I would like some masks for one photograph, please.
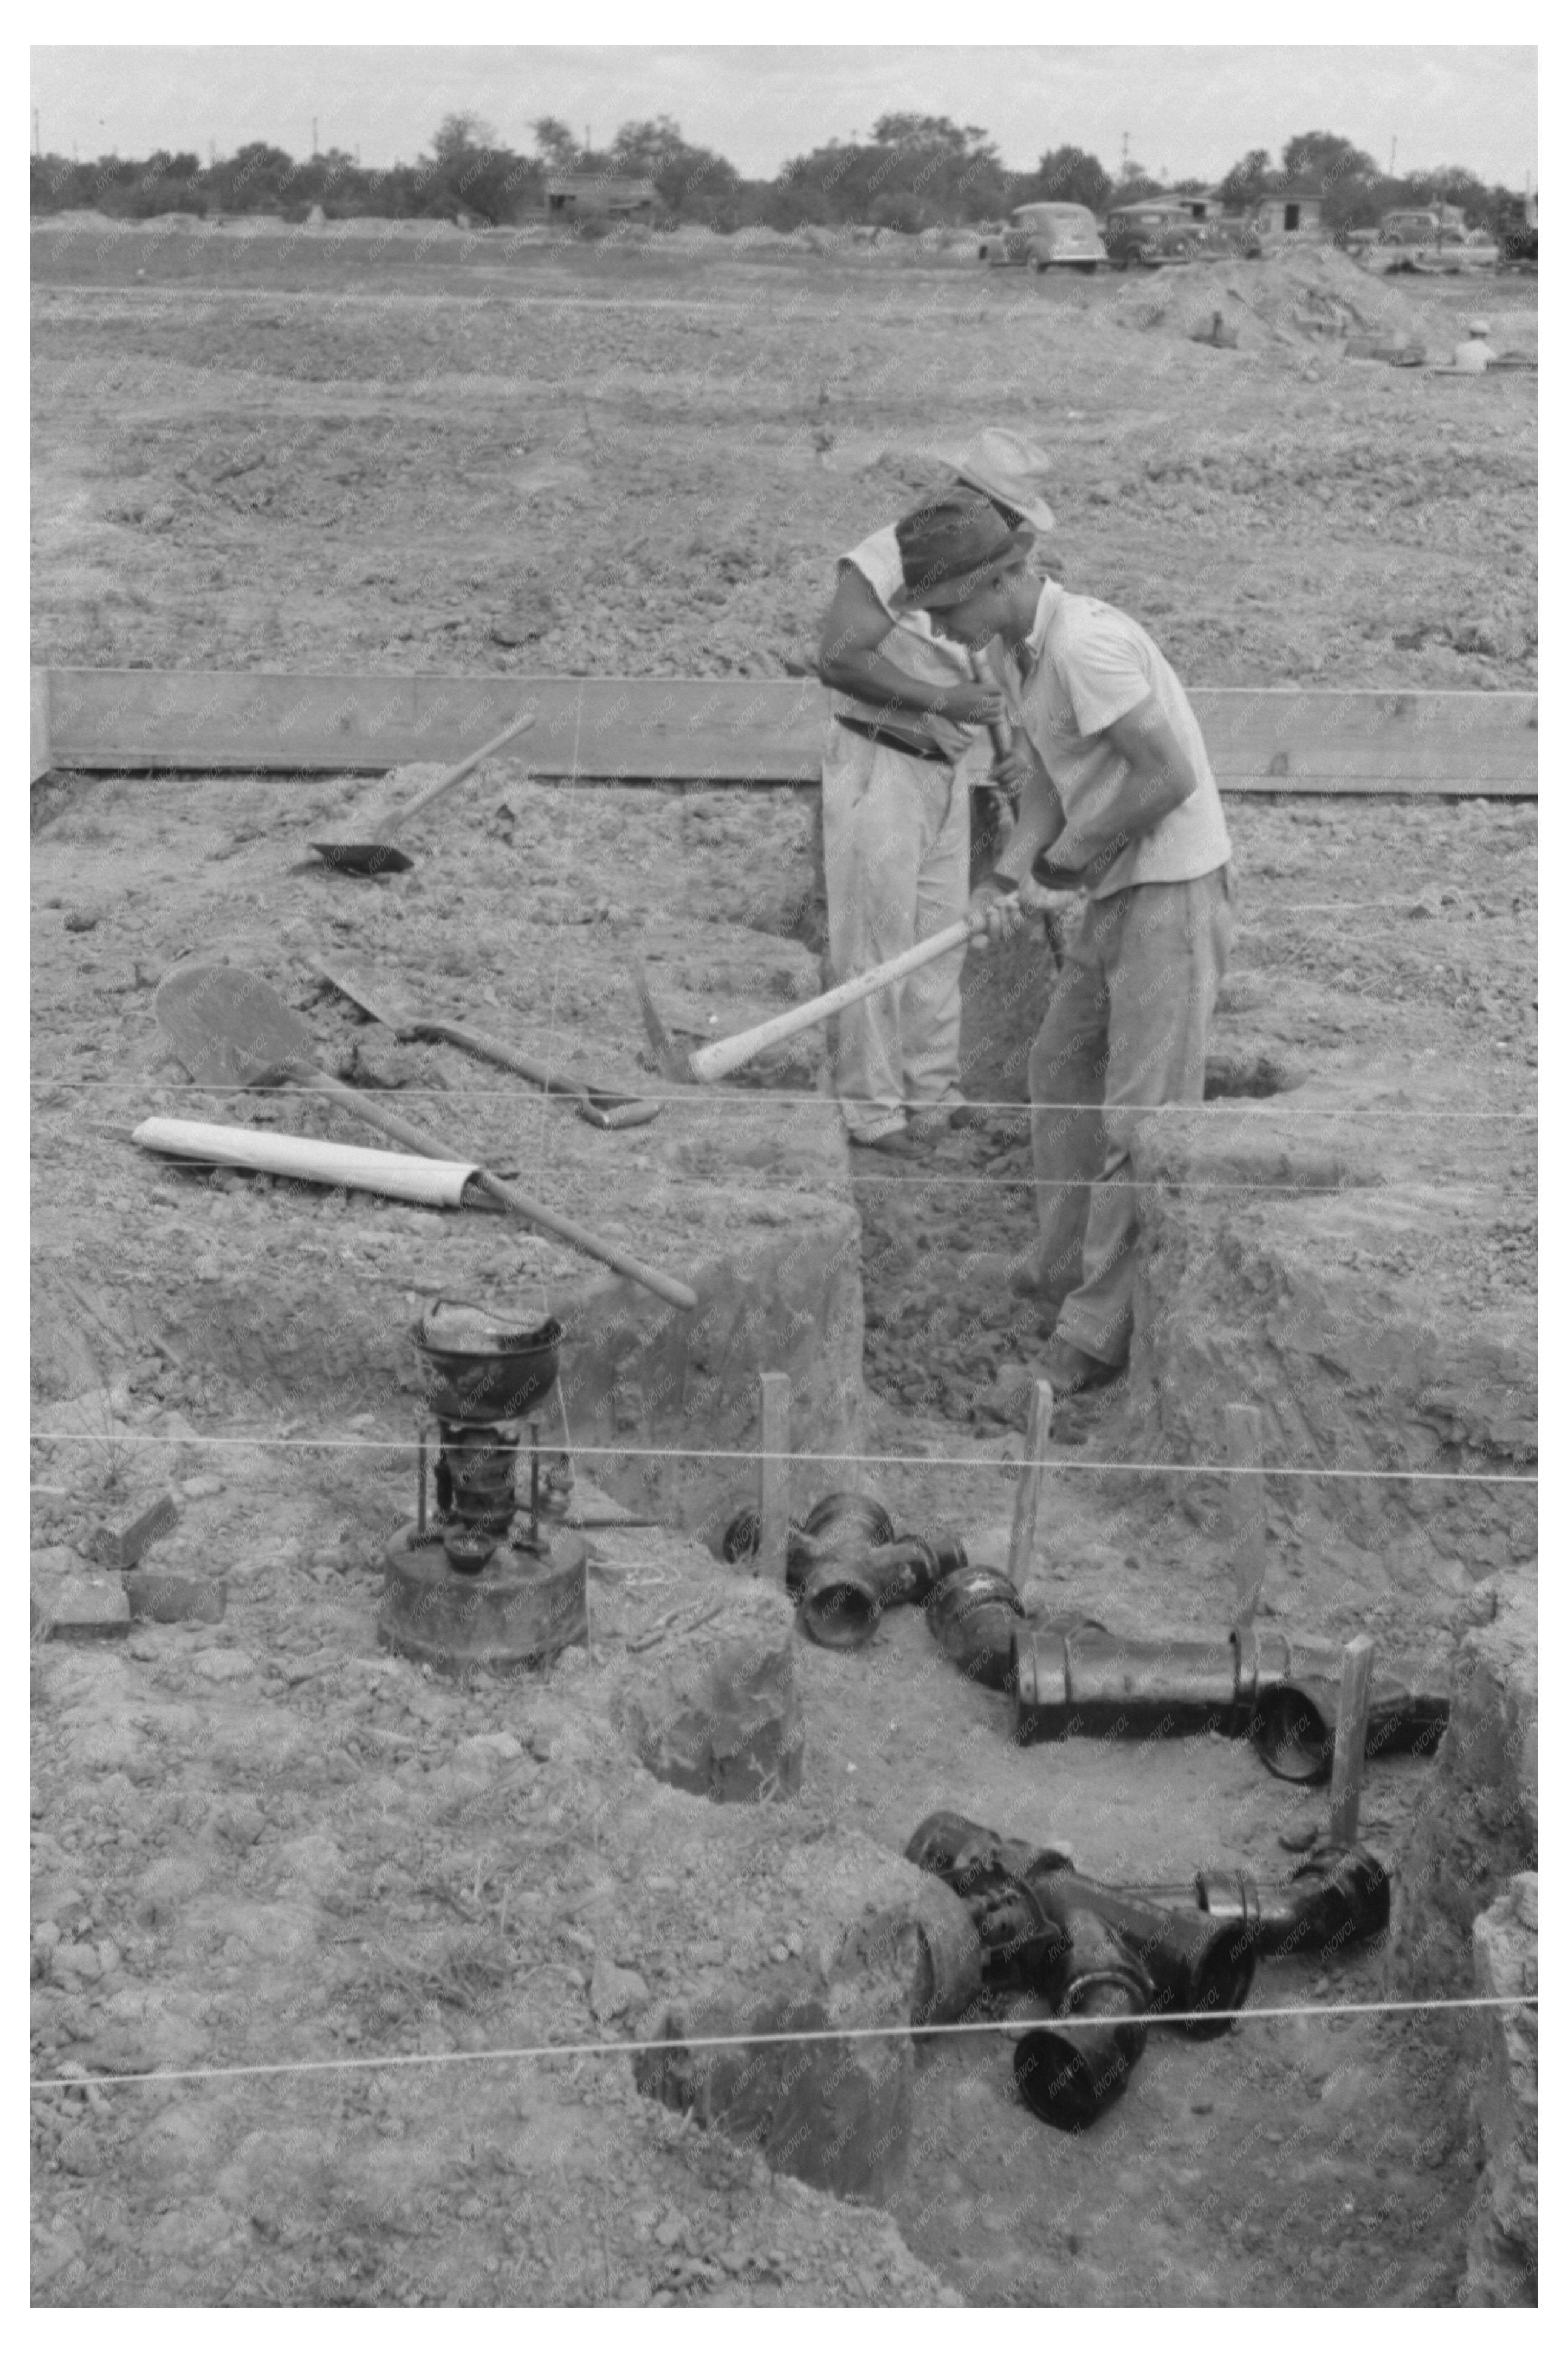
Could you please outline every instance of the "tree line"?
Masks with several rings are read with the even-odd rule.
[[[653,183],[662,224],[699,223],[725,233],[757,223],[785,231],[802,226],[866,225],[908,233],[998,219],[1025,201],[1078,202],[1097,213],[1156,193],[1200,194],[1209,184],[1184,179],[1167,191],[1139,164],[1128,163],[1113,177],[1096,156],[1070,144],[1044,153],[1033,173],[1009,171],[985,130],[938,116],[889,112],[874,122],[869,142],[832,142],[787,162],[772,181],[746,180],[715,151],[688,142],[669,115],[622,124],[608,148],[588,149],[555,117],[532,121],[533,152],[518,154],[473,113],[451,113],[415,163],[367,168],[341,148],[297,160],[267,142],[250,142],[228,158],[160,150],[142,160],[103,156],[90,164],[45,153],[31,157],[30,195],[35,215],[89,208],[125,220],[183,212],[207,217],[255,212],[302,222],[317,206],[329,217],[460,218],[497,226],[518,224],[544,211],[547,178],[566,173],[638,177]],[[1244,210],[1268,194],[1306,180],[1323,191],[1325,221],[1334,235],[1373,226],[1388,209],[1442,201],[1461,206],[1472,227],[1500,228],[1510,192],[1457,166],[1394,178],[1340,135],[1310,131],[1287,142],[1277,165],[1267,150],[1249,150],[1217,184],[1227,205]]]

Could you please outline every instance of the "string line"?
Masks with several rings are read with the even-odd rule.
[[[1192,1196],[1277,1193],[1292,1197],[1324,1195],[1338,1197],[1377,1188],[1361,1180],[1325,1184],[1286,1179],[1224,1182],[1194,1182],[1172,1172],[1144,1178],[1081,1178],[1043,1179],[1027,1175],[1001,1176],[959,1172],[901,1176],[879,1174],[862,1164],[853,1166],[852,1181],[856,1190],[911,1187],[933,1192],[959,1187],[1012,1190],[1075,1190],[1093,1183],[1098,1190],[1173,1188]],[[188,1155],[164,1150],[153,1155],[167,1171],[191,1174],[227,1165],[197,1152]],[[280,1176],[278,1181],[317,1195],[333,1190],[375,1190],[351,1181],[342,1186],[324,1185],[312,1179]],[[798,1198],[810,1189],[788,1182],[772,1185],[761,1180],[750,1188],[758,1198]],[[1422,1182],[1469,1188],[1487,1180],[1432,1172]],[[673,1172],[662,1180],[683,1191],[704,1180]],[[1503,1186],[1487,1187],[1507,1197],[1538,1199],[1531,1188]],[[505,1146],[488,1156],[501,1175],[507,1157]],[[43,1132],[58,1141],[70,1131],[39,1123]],[[231,1173],[243,1178],[270,1172],[236,1166]],[[641,1171],[650,1185],[661,1182],[659,1171]],[[283,1134],[284,1130],[246,1129],[246,1134]],[[540,1239],[554,1239],[541,1229]]]
[[[1337,1106],[1319,1103],[1287,1104],[1272,1098],[1224,1095],[1207,1099],[1204,1104],[1131,1103],[1118,1105],[1118,1110],[1141,1113],[1209,1110],[1218,1103],[1227,1113],[1259,1118],[1351,1118],[1365,1125],[1370,1119],[1450,1122],[1456,1119],[1508,1122],[1534,1121],[1536,1112],[1499,1109],[1465,1110],[1446,1105],[1427,1110],[1399,1106]],[[614,1082],[645,1102],[693,1105],[700,1103],[735,1108],[814,1107],[825,1112],[837,1110],[837,1098],[824,1092],[805,1092],[762,1087],[725,1087],[694,1082],[689,1087],[658,1090],[633,1080]],[[27,1082],[32,1088],[166,1094],[233,1095],[239,1091],[232,1084],[167,1080],[147,1075],[125,1080],[34,1073]],[[405,1100],[450,1097],[517,1097],[518,1087],[452,1084],[439,1088],[401,1085],[374,1092],[391,1092]],[[1101,1106],[1081,1103],[1012,1100],[966,1099],[969,1109],[1025,1119],[1032,1110],[1083,1113]],[[902,1098],[895,1107],[916,1112],[931,1109],[930,1103]],[[295,1091],[281,1088],[268,1091],[281,1096]],[[558,1099],[567,1105],[575,1099],[562,1092]]]
[[[786,2031],[516,2046],[474,2051],[355,2055],[323,2060],[240,2063],[224,2066],[28,2078],[31,2091],[102,2089],[126,2084],[247,2079],[469,2063],[679,2053],[705,2050],[1002,2033],[1018,2040],[1033,2027],[1065,2032],[1102,2031],[1104,2019],[1070,2014],[1040,2021],[991,2020]],[[1539,2009],[1538,1994],[1297,2005],[1142,2014],[1150,2023],[1171,2026],[1466,2010]]]
[[[1339,1481],[1539,1485],[1538,1474],[1516,1472],[1481,1473],[1388,1469],[1104,1460],[881,1454],[859,1454],[848,1451],[776,1453],[769,1451],[578,1444],[572,1450],[574,1456],[619,1461],[631,1460],[725,1461],[755,1466],[764,1461],[805,1464],[1012,1471],[1030,1470],[1086,1472],[1122,1472],[1245,1478],[1295,1477]],[[30,1441],[43,1444],[283,1449],[414,1453],[418,1439],[341,1439],[302,1436],[166,1435],[124,1431],[31,1430]]]

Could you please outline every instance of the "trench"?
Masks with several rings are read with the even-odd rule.
[[[662,1169],[735,1202],[755,1195],[784,1221],[700,1240],[704,1314],[687,1329],[623,1286],[553,1263],[553,1304],[575,1336],[567,1394],[576,1440],[612,1450],[593,1470],[605,1493],[697,1535],[720,1525],[748,1485],[742,1467],[692,1465],[680,1449],[757,1445],[756,1374],[790,1373],[794,1451],[899,1456],[870,1475],[900,1527],[957,1530],[975,1559],[1005,1560],[1016,1455],[1036,1336],[1004,1279],[1033,1235],[1022,1068],[1042,1007],[1039,959],[1020,955],[973,964],[966,982],[965,1087],[999,1108],[990,1125],[945,1139],[914,1184],[852,1172],[832,1113],[800,1107],[820,1064],[766,1071],[721,1114],[670,1110],[656,1134]],[[878,2197],[911,2249],[971,2303],[1449,2301],[1457,2294],[1478,2143],[1439,2082],[1430,2037],[1379,2021],[1263,2023],[1210,2045],[1154,2034],[1128,2094],[1087,2135],[1055,2135],[1021,2105],[1005,2043],[916,2044],[904,2164]],[[938,1657],[917,1612],[896,1612],[855,1652],[791,1646],[808,1736],[807,1788],[887,1854],[900,1854],[922,1815],[947,1806],[1011,1834],[1068,1841],[1084,1870],[1109,1881],[1180,1883],[1206,1862],[1287,1865],[1290,1841],[1321,1820],[1321,1796],[1267,1779],[1244,1743],[1194,1739],[1018,1749],[1004,1700],[968,1683]],[[92,1268],[124,1329],[177,1351],[182,1377],[151,1352],[134,1366],[130,1393],[255,1429],[257,1411],[393,1430],[412,1420],[407,1281],[471,1296],[494,1277],[497,1235],[479,1219],[397,1241],[366,1282],[344,1279],[343,1255],[275,1247],[266,1197],[244,1182],[164,1177],[177,1224],[192,1233],[222,1204],[223,1258],[171,1258],[135,1210],[119,1269]],[[1225,1316],[1226,1388],[1273,1393],[1280,1358],[1255,1280],[1323,1250],[1319,1219],[1366,1208],[1376,1190],[1349,1154],[1324,1203],[1254,1201],[1208,1225],[1190,1142],[1150,1236],[1150,1300],[1181,1312],[1157,1321],[1112,1419],[1091,1415],[1061,1443],[1104,1457],[1153,1428],[1177,1461],[1213,1443],[1181,1336]],[[1186,1625],[1229,1606],[1218,1502],[1106,1480],[1052,1484],[1029,1606],[1101,1610],[1117,1624]],[[1425,1630],[1473,1581],[1480,1535],[1508,1568],[1532,1548],[1533,1531],[1475,1506],[1457,1532],[1433,1512],[1388,1532],[1324,1492],[1308,1510],[1271,1489],[1268,1530],[1295,1623],[1340,1636],[1369,1617],[1389,1633],[1417,1596]],[[669,941],[676,994],[694,1020],[740,963],[781,950],[792,987],[804,987],[818,946],[810,836],[798,832],[772,921],[736,926],[721,969],[708,932]],[[407,1517],[408,1461],[373,1456],[325,1472],[287,1500],[270,1472],[255,1489],[258,1514],[306,1511],[363,1570],[388,1518]],[[1233,1006],[1216,1025],[1202,1150],[1234,1145],[1225,1106],[1303,1097],[1334,1081],[1306,1051],[1265,1037]],[[1401,1853],[1427,1797],[1430,1767],[1390,1759],[1370,1788],[1363,1833],[1380,1852]],[[1266,1973],[1254,2000],[1376,1999],[1386,1957],[1367,1950],[1329,1971],[1286,1961]],[[1401,1433],[1457,1461],[1493,1461],[1514,1441],[1502,1425],[1434,1429],[1427,1378]],[[1403,1399],[1384,1383],[1359,1419],[1306,1423],[1325,1445],[1381,1446]],[[762,822],[742,796],[706,795],[700,822],[726,858]],[[375,1050],[361,1024],[322,997],[309,1007],[319,1035],[341,1055]],[[58,1395],[82,1382],[63,1362],[46,1267],[38,1357]],[[553,1132],[558,1172],[603,1168],[599,1138]],[[802,1464],[790,1476],[790,1508],[803,1513],[828,1476]],[[574,804],[620,829],[630,796],[604,794]],[[1437,1987],[1469,1989],[1459,1944],[1440,1961]],[[429,1075],[416,1055],[385,1069],[412,1086]],[[577,1046],[606,1037],[596,1003]],[[793,1098],[782,1149],[779,1091]]]

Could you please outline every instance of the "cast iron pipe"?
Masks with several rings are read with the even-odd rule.
[[[853,1650],[870,1640],[885,1609],[901,1603],[919,1607],[939,1580],[965,1565],[964,1546],[956,1536],[906,1536],[867,1551],[848,1550],[821,1561],[809,1571],[800,1597],[800,1623],[812,1641],[825,1647]]]
[[[938,1580],[966,1565],[963,1543],[953,1535],[896,1535],[886,1509],[872,1496],[835,1492],[818,1500],[801,1523],[789,1525],[786,1557],[786,1586],[799,1599],[801,1626],[812,1640],[826,1647],[853,1650],[869,1640],[885,1609],[902,1603],[921,1605]],[[721,1556],[733,1566],[755,1557],[760,1537],[756,1508],[747,1504],[734,1514],[720,1541]]]
[[[1243,1733],[1253,1710],[1238,1693],[1238,1655],[1234,1638],[1161,1641],[1123,1637],[1090,1624],[1020,1630],[1015,1642],[1016,1737],[1023,1745],[1076,1735],[1118,1737],[1172,1736],[1212,1730]]]
[[[1091,1913],[1078,1913],[1070,1919],[1039,1987],[1058,2018],[1094,2021],[1065,2030],[1049,2019],[1032,2022],[1012,2047],[1014,2085],[1032,2114],[1060,2130],[1079,2130],[1092,2123],[1122,2094],[1146,2043],[1148,1989],[1112,1931]]]
[[[802,1523],[789,1522],[787,1541],[787,1586],[797,1593],[817,1562],[853,1547],[869,1549],[894,1542],[895,1532],[890,1515],[874,1498],[851,1493],[834,1493],[821,1498],[810,1510]],[[719,1556],[727,1565],[737,1565],[755,1556],[760,1542],[760,1521],[755,1505],[748,1504],[737,1508],[720,1538]]]
[[[1338,1677],[1304,1677],[1266,1685],[1259,1695],[1252,1732],[1264,1763],[1276,1776],[1298,1784],[1320,1783],[1330,1778],[1339,1721],[1340,1690]],[[1412,1692],[1395,1677],[1374,1674],[1371,1683],[1363,1755],[1368,1757],[1400,1753],[1426,1754],[1437,1742],[1448,1722],[1449,1702],[1446,1697]]]
[[[1224,2012],[1242,2008],[1250,1989],[1254,1964],[1253,1937],[1235,1918],[1181,1914],[1082,1877],[1061,1852],[1007,1840],[956,1814],[938,1812],[919,1824],[906,1849],[907,1859],[943,1879],[967,1905],[981,1944],[983,1982],[991,1992],[1027,1991],[1047,2000],[1058,2019],[1079,2013],[1106,2019],[1104,2031],[1062,2032],[1044,2021],[1033,2024],[1015,2052],[1015,2080],[1027,2105],[1045,2120],[1067,2127],[1092,2120],[1120,2091],[1142,2044],[1147,2021],[1161,2012]],[[1230,2030],[1227,2017],[1202,2017],[1183,2030],[1203,2038]]]
[[[1193,1891],[1199,1909],[1212,1918],[1241,1924],[1260,1957],[1281,1957],[1302,1952],[1325,1957],[1386,1933],[1390,1921],[1392,1876],[1385,1863],[1363,1845],[1341,1848],[1323,1844],[1282,1882],[1259,1883],[1245,1871],[1198,1873]]]
[[[969,1678],[995,1691],[1012,1689],[1012,1638],[1025,1614],[1016,1589],[1000,1570],[976,1563],[944,1576],[931,1591],[926,1605],[927,1625],[946,1654]]]
[[[1015,1736],[1022,1745],[1083,1735],[1114,1737],[1174,1736],[1211,1730],[1236,1737],[1251,1735],[1268,1770],[1297,1783],[1326,1780],[1331,1769],[1341,1652],[1330,1642],[1252,1628],[1235,1630],[1222,1641],[1154,1640],[1121,1637],[1088,1621],[1058,1628],[1019,1628],[1011,1665],[1015,1697]],[[1366,1754],[1426,1750],[1439,1737],[1450,1712],[1446,1696],[1413,1691],[1397,1672],[1373,1677]]]

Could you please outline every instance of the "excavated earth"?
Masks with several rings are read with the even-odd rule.
[[[34,2096],[34,2296],[46,2303],[1453,2303],[1499,2161],[1444,2038],[1394,2019],[1263,2021],[1219,2044],[1153,2041],[1124,2102],[1086,2138],[1057,2137],[1018,2105],[1003,2043],[836,2045],[885,2154],[869,2174],[773,2160],[641,2094],[627,2060],[473,2055],[610,2038],[710,2004],[883,2023],[908,1996],[864,1941],[919,1900],[898,1854],[937,1805],[1073,1850],[1098,1876],[1181,1879],[1203,1862],[1278,1870],[1322,1807],[1223,1741],[1016,1749],[1004,1701],[962,1682],[908,1613],[850,1657],[815,1651],[699,1542],[753,1486],[758,1370],[791,1374],[795,1508],[837,1483],[874,1485],[900,1525],[961,1530],[973,1557],[1003,1560],[1037,1333],[1006,1282],[1033,1229],[1018,1059],[1048,986],[1037,941],[966,976],[968,1085],[995,1114],[916,1167],[852,1168],[824,1087],[820,1038],[710,1095],[672,1090],[641,1054],[636,963],[684,1040],[759,1018],[820,987],[821,897],[813,793],[551,786],[504,754],[432,820],[408,876],[356,884],[309,864],[303,849],[427,779],[51,777],[34,791],[35,1590],[47,1614],[96,1527],[175,1495],[156,1565],[223,1583],[221,1620],[34,1645],[34,2070],[74,2083]],[[100,226],[37,234],[34,659],[107,665],[779,675],[826,593],[831,555],[940,474],[924,445],[1005,421],[1054,449],[1066,571],[1145,617],[1193,682],[1531,686],[1534,379],[1445,380],[1339,356],[1302,288],[1241,272],[1259,334],[1235,353],[1192,345],[1169,290],[722,258],[112,233]],[[1128,1384],[1058,1418],[1026,1601],[1166,1630],[1229,1622],[1229,1493],[1215,1478],[1113,1467],[1219,1460],[1228,1401],[1265,1408],[1266,1460],[1307,1468],[1469,1470],[1462,1489],[1276,1477],[1266,1485],[1271,1611],[1460,1678],[1517,1763],[1527,1638],[1478,1683],[1476,1625],[1530,1592],[1534,1490],[1487,1483],[1534,1469],[1534,804],[1235,797],[1239,929],[1202,1113],[1150,1124],[1139,1349]],[[671,1524],[595,1533],[592,1644],[524,1679],[435,1677],[378,1645],[379,1546],[412,1509],[412,1316],[440,1293],[560,1314],[578,1495]],[[318,1102],[192,1094],[163,1050],[151,993],[183,955],[256,971],[309,1021],[322,1063],[698,1290],[692,1318],[513,1222],[165,1167],[127,1141],[154,1111],[350,1134]],[[798,1795],[715,1810],[648,1772],[634,1731],[707,1642],[761,1643],[801,1738]],[[1532,1865],[1533,1785],[1462,1869],[1433,1803],[1489,1804],[1457,1768],[1390,1760],[1370,1774],[1363,1834],[1406,1866],[1402,1933],[1436,1985],[1464,1989],[1468,1924]],[[366,1023],[315,971],[315,961],[663,1104],[654,1124],[603,1134],[503,1074]],[[1379,1953],[1262,1971],[1260,2001],[1370,1998],[1388,1980]],[[111,2076],[368,2054],[398,2068],[139,2084]]]

